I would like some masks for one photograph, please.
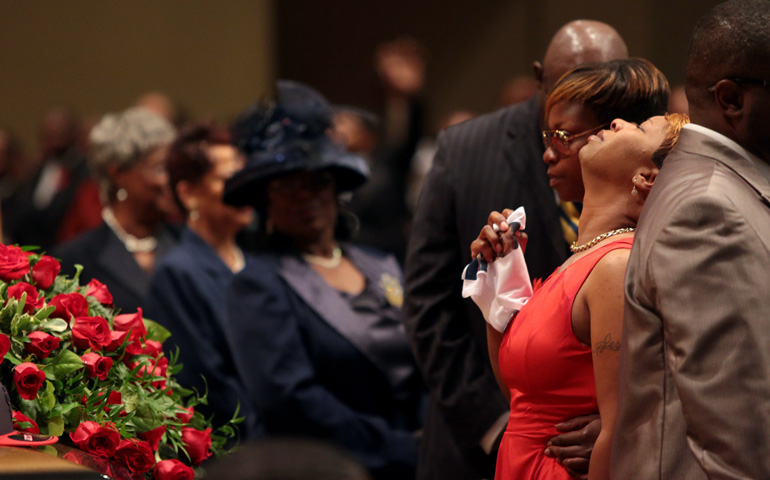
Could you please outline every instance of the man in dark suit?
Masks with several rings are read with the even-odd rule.
[[[714,7],[698,24],[691,43],[686,70],[686,89],[692,124],[684,126],[678,142],[665,161],[640,218],[626,276],[626,305],[620,367],[618,415],[612,450],[612,479],[770,479],[770,300],[767,281],[770,268],[770,2],[763,0],[732,0]]]
[[[413,223],[406,264],[406,323],[415,355],[431,392],[432,401],[428,410],[418,469],[418,479],[467,480],[493,476],[497,445],[507,420],[508,405],[496,382],[488,360],[485,323],[478,308],[469,300],[462,300],[460,274],[469,260],[470,245],[486,222],[489,212],[511,206],[524,206],[528,214],[527,229],[529,240],[525,257],[532,277],[545,278],[567,258],[568,250],[560,223],[560,208],[549,182],[543,157],[541,134],[544,99],[560,76],[577,64],[628,57],[626,46],[615,30],[600,22],[580,20],[567,24],[556,33],[541,64],[537,61],[534,66],[540,89],[536,98],[469,121],[447,130],[440,135],[434,165],[425,182]],[[587,470],[587,459],[572,458],[565,465]],[[576,443],[580,433],[575,432],[562,439],[565,443]],[[572,430],[581,430],[588,422],[583,420],[567,426]],[[565,455],[575,457],[574,450],[564,450]]]

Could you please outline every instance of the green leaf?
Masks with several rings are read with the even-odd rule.
[[[41,329],[46,330],[50,332],[61,333],[66,331],[69,327],[69,323],[65,320],[58,318],[51,319],[47,319],[41,323]],[[56,309],[52,306],[45,309]],[[38,315],[35,316],[37,319]],[[49,315],[47,313],[46,317]]]
[[[16,366],[21,365],[19,364],[24,363],[9,351],[5,356],[4,358]]]
[[[48,367],[52,367],[50,371],[52,374],[54,379],[58,378],[60,379],[70,373],[74,372],[83,368],[84,363],[77,354],[70,350],[62,350],[57,356],[50,360],[45,367],[46,373],[50,373]]]
[[[161,325],[154,321],[146,318],[143,318],[144,325],[147,330],[148,334],[146,338],[148,339],[157,341],[161,343],[165,342],[165,340],[171,336],[171,332]]]
[[[50,418],[47,423],[48,430],[48,434],[54,436],[61,436],[64,432],[64,420],[62,416],[55,416],[57,417]]]
[[[19,313],[12,319],[11,324],[11,331],[12,335],[17,336],[23,332],[27,332],[32,330],[31,326],[32,324],[33,318],[27,314],[21,314]],[[18,305],[22,305],[22,301],[17,304],[17,311],[18,309]]]
[[[48,318],[50,314],[54,312],[56,308],[55,306],[51,306],[49,305],[37,311],[34,316],[35,319],[40,321],[44,320]]]
[[[45,393],[39,393],[39,400],[42,407],[44,407],[45,411],[50,412],[54,407],[56,403],[56,399],[54,395],[54,391],[55,391],[53,383],[50,381],[46,380],[45,385],[46,383]]]

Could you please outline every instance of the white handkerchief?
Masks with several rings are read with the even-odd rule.
[[[503,332],[507,326],[512,315],[523,307],[532,295],[532,288],[527,268],[521,248],[516,248],[504,257],[489,264],[482,259],[474,259],[463,271],[463,285],[462,294],[463,298],[471,297],[480,309],[486,321],[498,331]],[[521,229],[525,229],[526,215],[523,207],[519,207],[507,219],[507,223],[517,222],[521,224]]]

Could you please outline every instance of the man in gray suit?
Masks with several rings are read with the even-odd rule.
[[[679,141],[666,160],[641,216],[627,271],[625,319],[620,372],[619,411],[612,456],[613,479],[770,479],[770,221],[770,3],[766,0],[732,0],[714,7],[698,24],[688,53],[686,88],[693,123],[683,128]]]

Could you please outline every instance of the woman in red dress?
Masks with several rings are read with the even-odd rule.
[[[675,143],[686,116],[678,115],[652,117],[639,125],[616,119],[604,130],[584,128],[581,123],[596,122],[596,116],[579,96],[570,94],[588,77],[600,75],[599,69],[578,67],[560,80],[549,99],[546,111],[550,129],[543,133],[551,183],[563,200],[583,200],[578,238],[571,248],[574,255],[546,280],[509,324],[504,334],[488,327],[491,358],[499,380],[511,402],[511,415],[499,450],[496,479],[570,479],[568,471],[554,459],[545,455],[548,440],[558,433],[554,425],[571,418],[600,411],[601,429],[590,460],[588,479],[608,478],[609,457],[617,394],[617,369],[624,303],[623,290],[624,277],[634,229],[646,197],[653,183],[662,159]],[[514,247],[513,232],[505,220],[511,211],[493,212],[471,249],[474,256],[481,254],[489,262]]]

